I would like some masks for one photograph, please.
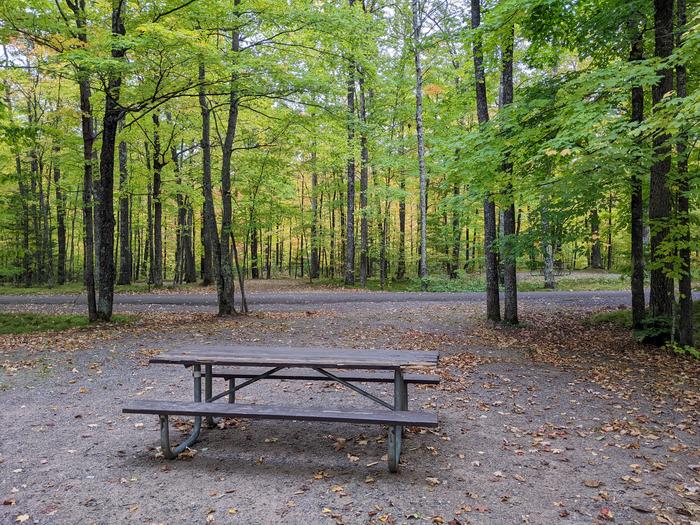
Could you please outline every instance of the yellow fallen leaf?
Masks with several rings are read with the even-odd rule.
[[[23,523],[29,520],[30,517],[29,514],[20,514],[22,515],[18,515],[15,520],[16,522]]]
[[[234,515],[238,513],[238,509],[234,507],[232,507],[228,509],[228,513],[232,515]]]

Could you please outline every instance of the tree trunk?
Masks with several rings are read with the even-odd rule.
[[[345,249],[345,276],[344,281],[346,285],[350,286],[355,284],[355,250],[354,231],[355,223],[354,217],[355,197],[355,167],[354,144],[355,122],[355,77],[354,73],[356,65],[354,59],[350,58],[348,66],[347,93],[347,141],[348,147],[347,170],[347,207]],[[354,4],[354,0],[348,0],[351,10]]]
[[[406,183],[406,176],[402,169],[400,176],[400,191],[401,189],[399,200],[399,236],[398,257],[396,275],[396,280],[400,281],[405,278],[406,270],[406,201],[405,197]]]
[[[497,255],[494,246],[496,239],[496,217],[495,204],[490,194],[487,194],[484,200],[484,247],[486,270],[487,318],[495,323],[500,321],[499,277]],[[481,37],[477,30],[480,25],[480,0],[471,0],[471,26],[474,31],[473,52],[477,114],[479,125],[482,126],[488,122],[489,118]]]
[[[598,211],[597,209],[593,209],[590,214],[591,236],[592,245],[591,246],[591,257],[590,266],[595,269],[603,269],[602,254],[600,240],[600,221]]]
[[[201,146],[203,154],[203,177],[202,182],[204,202],[204,221],[205,235],[209,238],[210,242],[214,273],[216,278],[219,314],[223,315],[231,311],[233,303],[233,297],[225,292],[223,276],[221,272],[221,248],[216,220],[213,197],[211,174],[211,150],[210,131],[211,111],[207,102],[204,84],[206,79],[204,64],[200,63],[199,68],[199,101],[202,119],[202,131]]]
[[[233,150],[233,142],[235,137],[238,117],[238,94],[236,88],[237,74],[233,72],[230,79],[229,108],[226,129],[222,149],[221,189],[222,201],[222,224],[220,236],[220,252],[219,265],[222,284],[219,298],[219,315],[228,315],[235,313],[234,300],[233,259],[230,243],[232,232],[232,207],[231,184],[231,161]],[[235,28],[232,32],[231,48],[234,58],[239,50],[239,31]],[[236,8],[240,4],[240,0],[234,0]]]
[[[163,285],[163,252],[162,229],[162,220],[161,181],[162,168],[165,163],[162,155],[161,148],[159,128],[159,116],[154,112],[152,119],[154,127],[153,136],[153,173],[152,190],[153,212],[153,257],[151,261],[151,272],[153,285],[159,287]]]
[[[117,284],[124,285],[130,284],[132,279],[132,262],[131,239],[129,224],[129,197],[127,189],[128,180],[127,159],[127,145],[125,141],[121,140],[118,147],[119,167],[120,176],[119,183],[119,259],[119,272]]]
[[[644,208],[642,179],[638,171],[633,171],[630,182],[631,190],[630,204],[631,216],[631,261],[632,265],[631,282],[632,306],[632,320],[634,329],[641,329],[645,316],[645,296],[644,285],[645,273],[644,250]],[[631,90],[631,121],[639,126],[644,118],[644,87],[635,85]],[[632,42],[629,60],[633,63],[644,59],[643,33],[640,28],[636,33]]]
[[[259,279],[260,275],[258,261],[258,235],[253,208],[251,205],[249,217],[250,250],[251,258],[251,278],[255,279]]]
[[[81,118],[81,131],[83,143],[83,183],[82,200],[84,232],[83,236],[84,254],[84,269],[83,274],[87,297],[88,315],[90,322],[97,320],[96,294],[95,287],[94,266],[93,207],[92,203],[93,185],[93,151],[94,139],[93,120],[91,102],[90,80],[88,71],[79,67],[77,73],[79,86]],[[87,29],[85,11],[85,0],[78,0],[69,5],[75,14],[78,40],[87,45]]]
[[[98,192],[99,197],[96,208],[96,227],[99,237],[98,247],[99,293],[97,313],[98,319],[109,321],[112,315],[115,275],[114,254],[114,229],[115,225],[113,196],[114,184],[114,156],[118,126],[123,116],[123,112],[119,104],[120,92],[122,80],[120,72],[112,71],[108,76],[102,134],[102,145],[100,155],[100,180]],[[112,0],[111,30],[113,37],[111,55],[113,60],[120,61],[126,56],[126,48],[116,44],[116,37],[125,35],[125,28],[123,23],[121,10],[124,4],[117,0]]]
[[[689,195],[690,189],[688,167],[688,158],[687,145],[688,137],[686,133],[681,133],[677,144],[678,164],[677,168],[678,174],[678,226],[681,232],[679,254],[681,262],[681,275],[679,281],[679,344],[687,346],[694,346],[693,325],[693,311],[690,242],[691,244]],[[687,24],[686,5],[686,0],[677,0],[677,45],[681,47],[683,33]],[[687,97],[687,72],[684,64],[678,64],[676,68],[676,88],[678,97]]]
[[[317,158],[315,143],[311,155],[312,172],[311,175],[311,211],[312,215],[311,230],[311,243],[310,264],[309,275],[311,279],[317,279],[320,273],[319,264],[319,248],[320,244],[319,235],[319,222],[318,199],[318,179],[317,166],[316,162]],[[268,279],[269,277],[269,263],[267,263],[268,271]]]
[[[66,280],[66,226],[65,222],[66,210],[66,195],[62,192],[61,170],[56,160],[54,164],[53,174],[55,190],[56,206],[57,236],[58,249],[56,278],[59,285],[65,284]]]
[[[369,271],[368,236],[368,216],[367,201],[369,158],[367,138],[367,122],[366,101],[364,85],[365,81],[365,70],[361,67],[359,79],[360,113],[361,126],[360,135],[361,157],[360,182],[360,233],[361,237],[360,258],[360,282],[362,287],[365,287]]]
[[[420,248],[419,271],[419,276],[422,281],[428,277],[427,260],[427,179],[425,161],[423,119],[422,83],[423,72],[421,60],[421,38],[422,20],[420,14],[419,0],[412,0],[412,23],[415,69],[415,112],[419,177]]]
[[[513,192],[510,181],[505,189],[508,196],[508,202],[502,216],[502,225],[504,236],[503,260],[504,306],[504,321],[511,324],[518,324],[517,283],[516,218]],[[512,103],[514,98],[513,75],[514,26],[510,26],[502,51],[501,88],[500,107],[503,108]],[[512,179],[513,166],[506,153],[506,158],[504,162],[504,171],[508,174],[508,178]]]
[[[671,197],[668,181],[671,164],[669,137],[668,133],[658,133],[653,139],[655,161],[651,168],[649,204],[649,219],[651,231],[650,258],[652,266],[651,271],[650,313],[652,317],[668,318],[672,317],[673,283],[670,277],[668,264],[663,262],[669,240],[671,205]],[[662,60],[668,58],[673,50],[673,0],[655,0],[655,56]],[[652,89],[652,101],[655,106],[660,103],[664,96],[673,90],[673,78],[672,69],[667,66],[659,71],[660,80]]]

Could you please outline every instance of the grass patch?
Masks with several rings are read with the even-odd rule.
[[[518,291],[585,291],[628,290],[630,286],[630,281],[628,277],[624,276],[618,276],[614,277],[606,276],[597,276],[575,277],[568,276],[555,279],[556,288],[553,290],[544,288],[544,282],[543,278],[533,278],[519,281],[518,286]]]
[[[544,288],[543,278],[538,276],[519,276],[518,291],[522,292],[537,291],[593,291],[616,290],[628,290],[630,285],[627,276],[594,275],[578,276],[574,275],[556,278],[556,286],[554,290]],[[431,275],[425,281],[425,287],[422,286],[421,280],[416,277],[409,277],[400,281],[393,280],[386,283],[384,290],[395,292],[407,291],[416,292],[420,291],[437,292],[485,292],[486,288],[485,277],[481,274],[462,273],[455,279],[450,279],[443,275]],[[340,287],[344,286],[342,280],[334,279],[320,279],[313,282],[322,286]],[[380,281],[374,277],[367,281],[365,289],[373,291],[381,290]],[[361,289],[360,285],[358,284],[351,288]]]
[[[73,282],[62,285],[48,286],[39,286],[27,287],[7,285],[0,285],[0,295],[61,295],[65,294],[69,295],[74,294],[78,295],[84,292],[84,287],[82,283],[77,282]],[[115,285],[115,293],[147,293],[151,291],[156,291],[160,289],[170,289],[174,287],[168,285],[158,288],[143,282],[138,282],[127,285]],[[188,290],[196,288],[200,285],[194,284],[184,284],[176,286],[176,289]]]
[[[423,284],[420,279],[416,277],[408,277],[402,280],[392,280],[387,282],[384,291],[399,292],[418,292],[422,291],[435,292],[480,292],[485,291],[485,282],[484,278],[478,275],[472,275],[468,274],[455,279],[450,279],[444,276],[429,276]],[[366,287],[362,288],[359,283],[350,288],[377,291],[382,291],[379,279],[375,278],[367,279]],[[339,287],[344,287],[343,280],[333,279],[317,279],[314,283],[322,286]]]
[[[620,310],[597,313],[588,320],[588,324],[593,325],[598,325],[611,324],[627,330],[632,330],[632,313],[630,309],[624,309]],[[693,333],[696,348],[700,348],[700,301],[693,302]]]
[[[88,319],[85,315],[77,314],[53,314],[31,313],[0,313],[0,334],[20,334],[49,331],[61,331],[78,327],[84,327],[90,325]],[[114,315],[110,324],[115,323],[126,323],[131,321],[136,317],[132,315]]]

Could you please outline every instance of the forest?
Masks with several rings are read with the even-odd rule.
[[[0,6],[2,96],[0,102],[0,278],[6,286],[31,287],[83,283],[90,321],[111,319],[116,286],[140,282],[155,288],[192,282],[216,286],[219,315],[247,311],[244,282],[281,276],[385,289],[411,279],[427,290],[432,279],[464,280],[468,275],[483,275],[488,320],[518,324],[518,279],[521,272],[539,272],[545,288],[555,288],[557,273],[585,268],[614,270],[629,277],[633,325],[655,339],[693,346],[692,291],[697,258],[698,142],[700,135],[700,8],[683,0],[333,0],[232,0],[224,3],[186,0],[3,0]]]

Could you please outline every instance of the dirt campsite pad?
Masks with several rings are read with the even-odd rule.
[[[331,524],[402,523],[693,523],[700,520],[700,438],[698,431],[700,368],[697,362],[637,344],[629,333],[611,326],[592,326],[585,321],[597,310],[615,308],[619,300],[579,301],[543,294],[525,300],[522,328],[493,328],[482,321],[482,305],[474,301],[338,301],[315,305],[271,304],[245,317],[221,319],[200,308],[119,306],[120,313],[137,311],[138,318],[126,326],[94,327],[55,334],[4,336],[0,339],[0,386],[2,437],[0,448],[0,523],[327,523]],[[189,399],[192,379],[183,368],[147,366],[149,358],[170,347],[194,342],[205,344],[303,345],[440,351],[442,385],[410,388],[411,407],[439,410],[440,426],[436,429],[413,429],[405,435],[402,470],[396,476],[386,471],[386,429],[329,423],[222,420],[176,461],[164,460],[159,452],[158,417],[121,414],[121,407],[131,399],[162,397]],[[241,392],[240,403],[258,400],[309,405],[350,399],[360,407],[367,402],[328,382],[260,382]],[[174,441],[189,432],[191,421],[180,417],[171,433]],[[376,395],[391,397],[391,385],[366,385]],[[50,311],[71,311],[72,305],[44,305]]]

